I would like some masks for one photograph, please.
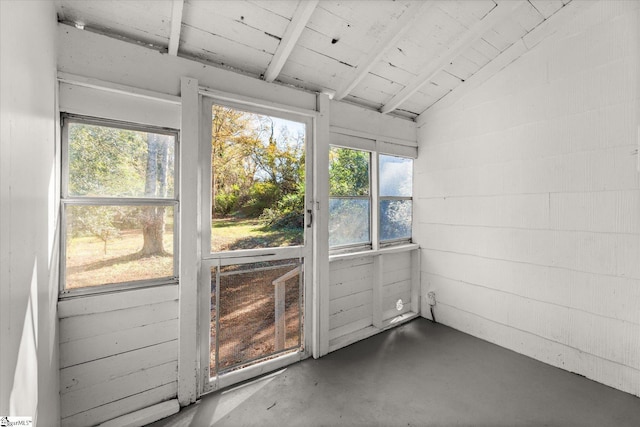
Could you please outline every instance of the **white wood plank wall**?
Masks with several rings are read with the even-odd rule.
[[[638,164],[640,100],[640,36],[640,3],[633,1],[600,1],[559,32],[555,39],[541,43],[455,104],[428,110],[419,121],[420,158],[415,162],[415,236],[422,249],[422,296],[434,290],[437,301],[435,312],[438,321],[497,344],[633,394],[640,396],[640,175]],[[423,299],[423,316],[431,317]]]
[[[88,426],[100,423],[176,397],[177,388],[178,332],[178,289],[176,285],[164,286],[65,300],[58,304],[59,316],[61,420],[62,426]]]
[[[413,268],[413,263],[420,260],[412,255],[413,249],[397,253],[379,254],[370,254],[331,261],[329,277],[330,308],[329,328],[330,350],[334,351],[344,346],[382,331],[392,324],[392,319],[408,320],[412,310],[417,314],[416,303],[413,299],[419,299],[418,292],[419,280],[415,276],[419,274],[419,270]],[[379,263],[381,267],[381,275],[377,270]],[[402,304],[397,306],[398,300],[402,300]]]

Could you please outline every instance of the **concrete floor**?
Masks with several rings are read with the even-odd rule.
[[[640,426],[640,399],[571,373],[550,366],[444,326],[434,324],[424,319],[417,319],[409,323],[355,344],[317,360],[309,359],[252,382],[205,396],[200,402],[184,409],[176,415],[152,424],[156,427],[183,426],[364,426]]]

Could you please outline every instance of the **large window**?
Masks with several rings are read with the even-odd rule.
[[[412,211],[412,169],[413,163],[411,159],[342,147],[331,147],[329,155],[329,244],[333,251],[363,248],[376,248],[382,245],[411,241]],[[377,166],[376,171],[372,172],[371,163]],[[378,210],[374,216],[372,211],[374,207]],[[376,216],[378,221],[373,220]]]
[[[74,116],[63,115],[62,147],[63,163],[61,204],[63,209],[62,224],[61,289],[63,293],[85,290],[110,289],[117,286],[132,286],[175,281],[177,274],[175,254],[178,198],[175,167],[176,157],[177,133],[169,130]]]

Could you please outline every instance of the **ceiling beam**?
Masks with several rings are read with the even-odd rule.
[[[409,98],[470,46],[483,36],[486,32],[498,23],[510,16],[515,9],[527,3],[520,1],[516,2],[504,1],[499,3],[492,11],[474,25],[451,45],[447,49],[437,60],[427,64],[426,68],[418,75],[411,80],[403,89],[391,98],[392,99],[380,108],[381,113],[388,113],[394,110]]]
[[[296,44],[312,14],[319,0],[301,0],[298,5],[291,20],[264,75],[264,80],[272,83],[279,74]]]
[[[411,2],[404,12],[392,27],[389,27],[384,36],[380,38],[367,57],[360,61],[352,72],[352,76],[343,86],[339,88],[334,98],[338,100],[342,99],[350,93],[366,76],[369,72],[383,57],[389,50],[396,46],[400,40],[419,17],[436,4],[432,1],[427,2]]]
[[[177,56],[179,46],[180,36],[182,21],[184,2],[184,0],[173,0],[172,6],[172,10],[171,27],[169,41],[168,52],[170,55]]]

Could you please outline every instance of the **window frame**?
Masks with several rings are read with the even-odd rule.
[[[61,161],[60,184],[60,227],[59,286],[59,299],[87,295],[92,295],[108,293],[123,290],[130,290],[178,283],[179,275],[179,244],[180,222],[179,182],[180,172],[180,130],[170,128],[68,113],[62,112],[60,116]],[[173,209],[173,275],[158,278],[137,280],[114,283],[108,283],[92,286],[70,289],[66,288],[67,271],[66,267],[67,235],[68,228],[66,212],[69,206],[124,206],[129,207],[144,206],[167,207]],[[72,122],[95,126],[100,126],[133,131],[160,134],[174,137],[173,193],[172,197],[161,198],[155,197],[69,196],[69,181],[70,177],[69,164],[69,126]]]
[[[378,190],[374,191],[374,177],[374,156],[375,152],[367,150],[336,144],[330,144],[329,151],[333,148],[346,149],[368,153],[369,157],[369,185],[368,196],[332,196],[330,192],[331,186],[329,182],[329,190],[328,205],[331,199],[358,200],[369,200],[369,238],[368,242],[353,243],[333,246],[329,246],[330,255],[348,253],[363,250],[372,250],[374,247],[374,229],[375,219],[373,215],[374,195]],[[326,167],[329,168],[329,163]]]
[[[380,156],[383,155],[389,157],[393,157],[411,160],[412,169],[411,174],[412,183],[411,196],[380,196],[380,180],[378,175],[377,186],[377,190],[378,230],[378,244],[379,248],[383,248],[396,245],[412,243],[413,239],[413,233],[411,230],[411,234],[407,239],[407,237],[385,240],[383,241],[380,236],[381,224],[382,219],[381,210],[381,205],[382,201],[411,201],[411,223],[413,229],[413,163],[414,159],[409,157],[393,154],[381,153],[375,152],[378,171],[380,168]]]
[[[413,185],[411,196],[380,196],[380,155],[412,160],[412,169],[411,174],[413,182],[413,157],[372,150],[340,144],[331,143],[330,148],[339,148],[365,152],[369,153],[369,197],[370,207],[369,218],[370,222],[369,227],[369,233],[370,241],[364,244],[360,243],[343,245],[329,246],[329,255],[331,256],[363,251],[374,251],[383,248],[413,243],[413,232],[409,238],[401,238],[386,240],[382,241],[380,237],[381,223],[381,202],[385,200],[406,200],[411,201],[411,220],[413,229]],[[335,198],[356,199],[368,199],[363,196],[332,196],[329,193],[329,199]]]

